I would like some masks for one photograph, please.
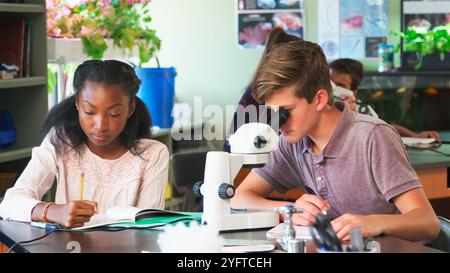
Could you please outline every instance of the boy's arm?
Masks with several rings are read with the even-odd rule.
[[[439,221],[422,188],[416,188],[403,193],[394,198],[393,201],[402,214],[398,215],[380,216],[380,220],[382,220],[383,226],[383,233],[396,236],[411,241],[423,240],[425,238],[431,240],[437,237],[440,229]],[[386,220],[382,218],[386,216]]]
[[[231,206],[234,208],[261,209],[267,208],[265,209],[273,208],[281,206],[289,205],[293,205],[293,203],[284,201],[275,201],[267,199],[266,198],[273,190],[272,186],[262,178],[252,171],[243,181],[236,190],[235,196],[231,200]]]
[[[350,240],[349,234],[352,229],[357,227],[361,229],[364,237],[376,236],[384,234],[401,238],[410,241],[432,240],[439,234],[440,226],[439,221],[435,214],[424,193],[422,188],[414,188],[395,197],[394,202],[402,214],[392,215],[363,215],[345,214],[332,221],[333,227],[339,239],[344,240]]]
[[[369,142],[369,146],[367,155],[370,159],[373,178],[377,185],[378,189],[383,195],[386,201],[393,202],[401,214],[382,215],[378,214],[366,215],[345,214],[332,221],[332,225],[339,238],[345,240],[349,239],[348,235],[351,229],[355,227],[361,227],[364,236],[376,236],[382,234],[386,234],[395,236],[412,241],[435,239],[439,231],[439,222],[429,202],[424,193],[417,175],[408,160],[406,151],[399,137],[392,128],[384,125],[379,125],[372,132]]]

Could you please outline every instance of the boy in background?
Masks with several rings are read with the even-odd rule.
[[[356,60],[347,58],[343,58],[332,61],[329,65],[330,67],[330,76],[332,81],[337,85],[353,91],[355,97],[343,95],[343,99],[349,104],[349,108],[354,112],[356,108],[356,98],[358,93],[357,89],[363,78],[363,67],[362,63]],[[429,138],[434,138],[437,142],[441,142],[438,132],[434,131],[424,131],[416,133],[404,127],[399,125],[391,124],[391,126],[395,128],[402,137]]]

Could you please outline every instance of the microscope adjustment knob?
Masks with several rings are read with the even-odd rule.
[[[199,181],[197,182],[193,185],[193,189],[192,189],[195,196],[200,197],[202,197],[202,193],[201,193],[200,189],[204,182],[203,181]]]
[[[223,199],[228,199],[233,197],[235,193],[235,190],[233,186],[229,184],[225,183],[222,183],[219,187],[218,193],[220,198]]]
[[[254,142],[253,143],[256,148],[262,148],[267,142],[267,140],[262,136],[257,135],[254,139]]]

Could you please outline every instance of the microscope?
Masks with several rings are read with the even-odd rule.
[[[279,216],[275,211],[271,210],[263,211],[264,210],[254,211],[243,209],[231,209],[230,200],[234,195],[235,191],[233,184],[235,178],[242,166],[253,167],[261,167],[266,163],[269,157],[269,153],[276,148],[279,140],[279,135],[270,125],[263,123],[248,123],[241,126],[229,139],[229,143],[231,148],[231,153],[216,151],[207,152],[205,167],[204,181],[194,185],[194,193],[203,196],[203,203],[204,211],[202,217],[202,223],[221,231],[266,228],[276,226],[279,222]]]

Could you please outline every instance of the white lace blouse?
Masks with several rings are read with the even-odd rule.
[[[83,199],[96,202],[100,213],[113,206],[132,206],[144,208],[156,208],[163,209],[165,201],[165,189],[168,179],[168,171],[169,155],[167,147],[156,140],[144,139],[139,140],[138,148],[143,152],[138,156],[128,151],[118,159],[111,160],[103,159],[91,152],[85,144],[80,158],[73,150],[63,155],[57,155],[48,135],[39,147],[32,148],[32,158],[14,186],[7,191],[3,201],[0,205],[0,216],[6,219],[31,222],[31,212],[34,207],[51,187],[56,176],[57,181],[56,204],[64,204],[80,198],[80,176],[84,172],[84,182]]]

